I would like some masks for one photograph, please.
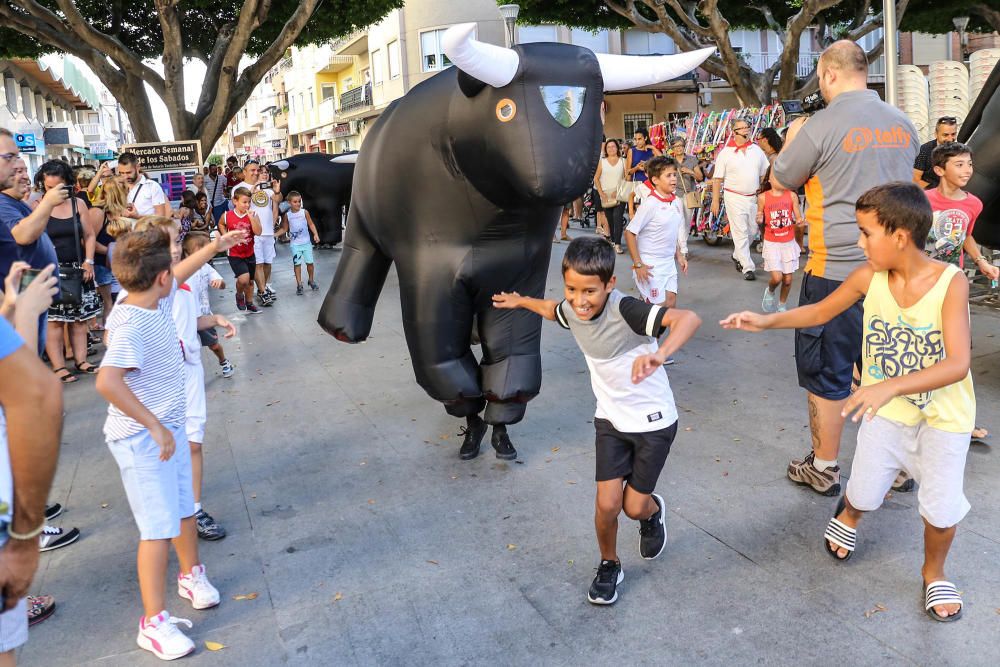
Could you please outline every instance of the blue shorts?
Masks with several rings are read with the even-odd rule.
[[[849,396],[855,367],[860,366],[862,345],[863,311],[862,301],[861,300],[824,325],[795,330],[795,354],[799,385],[811,394],[832,401],[845,399]],[[840,286],[841,282],[818,277],[806,272],[803,277],[798,305],[803,306],[819,302]]]
[[[307,243],[305,244],[290,245],[292,255],[293,265],[300,266],[303,264],[314,264],[313,247],[311,243]]]
[[[95,265],[94,267],[96,286],[102,286],[109,285],[114,281],[114,277],[110,268],[102,265]]]

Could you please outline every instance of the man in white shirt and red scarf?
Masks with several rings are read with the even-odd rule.
[[[738,119],[733,122],[731,139],[718,155],[713,175],[712,190],[712,214],[718,216],[720,209],[720,189],[722,190],[730,229],[734,244],[733,262],[746,281],[755,280],[755,266],[749,247],[756,235],[757,193],[770,165],[766,155],[750,138],[752,128],[746,119]]]

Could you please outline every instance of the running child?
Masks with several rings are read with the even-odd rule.
[[[224,234],[233,229],[246,232],[245,241],[229,249],[228,260],[236,281],[236,305],[239,310],[254,314],[261,313],[260,309],[254,304],[254,279],[256,268],[254,249],[254,235],[260,235],[261,223],[254,212],[250,211],[251,192],[245,188],[237,187],[234,192],[232,200],[234,208],[221,217],[217,222],[219,233]]]
[[[769,182],[771,187],[758,195],[757,224],[764,226],[763,256],[766,271],[770,273],[769,283],[766,287],[762,302],[762,308],[765,313],[784,312],[787,308],[787,302],[794,274],[799,269],[799,257],[801,248],[796,240],[795,228],[805,226],[805,220],[801,214],[797,194],[783,188],[774,175],[770,173]],[[775,290],[781,285],[777,308],[775,306]]]
[[[851,558],[857,547],[857,528],[864,513],[879,508],[901,468],[919,482],[918,507],[924,526],[924,559],[922,575],[925,610],[935,621],[953,621],[961,617],[963,602],[957,587],[946,579],[945,563],[958,523],[971,508],[963,492],[963,475],[976,409],[970,365],[971,342],[967,279],[957,266],[932,259],[923,251],[932,223],[932,211],[924,192],[914,183],[896,182],[878,186],[864,193],[856,203],[859,240],[868,262],[854,271],[837,289],[820,302],[767,316],[749,312],[731,315],[720,323],[726,328],[753,331],[778,328],[793,329],[820,326],[864,298],[862,386],[844,403],[843,415],[861,423],[849,482],[827,527],[822,549],[840,562]]]
[[[626,228],[625,234],[626,244],[633,261],[632,269],[635,283],[643,299],[648,303],[672,308],[676,303],[678,284],[677,262],[685,275],[688,269],[685,218],[685,211],[682,201],[674,195],[678,176],[676,164],[668,157],[653,157],[648,163],[645,170],[651,189],[644,183],[637,183],[637,189],[647,188],[648,192],[642,198],[642,203]]]
[[[597,237],[581,237],[571,242],[562,261],[565,297],[561,302],[524,297],[516,293],[503,293],[492,296],[495,308],[525,308],[570,330],[586,359],[597,404],[594,422],[596,434],[596,496],[595,525],[601,561],[587,597],[591,603],[601,605],[614,604],[623,575],[617,549],[618,517],[621,512],[639,522],[639,551],[644,560],[658,557],[666,546],[665,502],[654,490],[677,431],[677,412],[663,361],[690,339],[701,323],[694,312],[648,304],[617,291],[614,274],[616,254],[611,244]],[[668,329],[669,333],[659,346],[656,339]]]
[[[288,194],[287,200],[290,206],[289,210],[281,216],[281,222],[276,234],[280,236],[287,232],[290,234],[290,245],[296,282],[296,295],[303,295],[304,291],[301,276],[301,265],[305,263],[308,275],[308,283],[311,290],[318,291],[319,287],[314,278],[313,243],[319,243],[318,232],[308,211],[302,207],[302,197],[297,191],[293,191]]]
[[[937,145],[931,155],[932,169],[939,178],[938,187],[925,191],[934,213],[934,219],[925,249],[931,257],[964,267],[964,254],[968,254],[982,274],[993,282],[1000,278],[1000,268],[992,264],[982,253],[972,234],[975,223],[983,208],[983,203],[978,197],[963,190],[974,172],[972,150],[965,144],[954,142]],[[989,430],[977,425],[972,431],[972,440],[981,440],[989,437]]]
[[[225,282],[210,263],[202,267],[190,281],[193,293],[197,295],[200,305],[199,316],[209,316],[213,314],[211,308],[208,289],[225,289]],[[235,367],[227,357],[214,326],[206,329],[199,328],[198,335],[202,347],[207,347],[216,357],[220,367],[223,378],[231,378]],[[193,233],[184,239],[183,250],[185,257],[193,254],[211,242],[211,237],[206,233]]]
[[[174,659],[193,652],[194,644],[176,625],[192,626],[189,620],[172,617],[166,610],[165,583],[171,542],[178,557],[180,572],[177,578],[178,594],[199,610],[219,605],[219,593],[209,581],[199,557],[192,487],[190,449],[185,444],[185,381],[183,353],[171,314],[178,283],[183,283],[218,252],[226,250],[243,237],[243,231],[230,232],[174,266],[177,227],[156,225],[121,235],[117,241],[113,267],[120,283],[127,292],[112,312],[107,326],[108,346],[96,381],[97,390],[110,404],[103,432],[120,469],[128,500],[140,533],[137,562],[144,613],[139,622],[137,645],[163,659]]]

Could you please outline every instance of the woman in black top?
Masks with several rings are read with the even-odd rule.
[[[54,371],[64,383],[74,382],[77,378],[65,367],[64,346],[64,328],[69,327],[71,348],[76,368],[79,372],[90,374],[96,373],[97,367],[87,361],[87,341],[89,322],[101,311],[101,304],[97,294],[94,279],[95,233],[89,221],[88,209],[76,198],[77,216],[73,215],[72,202],[68,200],[53,209],[45,230],[55,248],[60,267],[77,267],[82,269],[84,280],[81,304],[55,304],[49,308],[46,350]],[[68,164],[59,160],[52,160],[42,165],[40,173],[45,190],[73,185],[73,172]]]

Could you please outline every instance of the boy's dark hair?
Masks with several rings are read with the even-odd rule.
[[[235,189],[232,196],[233,200],[236,200],[238,197],[245,196],[250,199],[251,193],[246,187],[240,187]]]
[[[563,276],[569,268],[582,275],[591,275],[598,276],[605,285],[610,281],[614,273],[615,265],[615,252],[611,244],[602,238],[593,236],[575,238],[568,247],[562,261],[562,270]]]
[[[909,232],[914,243],[918,248],[923,249],[933,220],[933,214],[930,203],[922,189],[912,182],[896,181],[877,186],[866,191],[856,202],[856,212],[874,212],[881,226],[889,233],[901,229]]]
[[[209,233],[201,231],[194,231],[189,233],[185,236],[182,247],[183,256],[186,257],[196,252],[212,241]]]
[[[119,155],[118,160],[118,164],[122,164],[127,166],[139,164],[139,160],[137,155],[131,152],[124,152]]]
[[[128,232],[117,239],[112,259],[112,270],[122,287],[130,292],[141,292],[150,289],[159,275],[165,271],[169,271],[171,266],[170,233],[163,227],[152,227],[145,230]]]
[[[949,159],[963,155],[972,155],[971,149],[968,145],[958,142],[946,142],[935,147],[931,154],[931,161],[932,167],[936,167],[945,168]]]
[[[662,156],[655,156],[648,161],[645,168],[645,172],[650,179],[661,176],[667,169],[677,169],[677,166],[673,158]]]

